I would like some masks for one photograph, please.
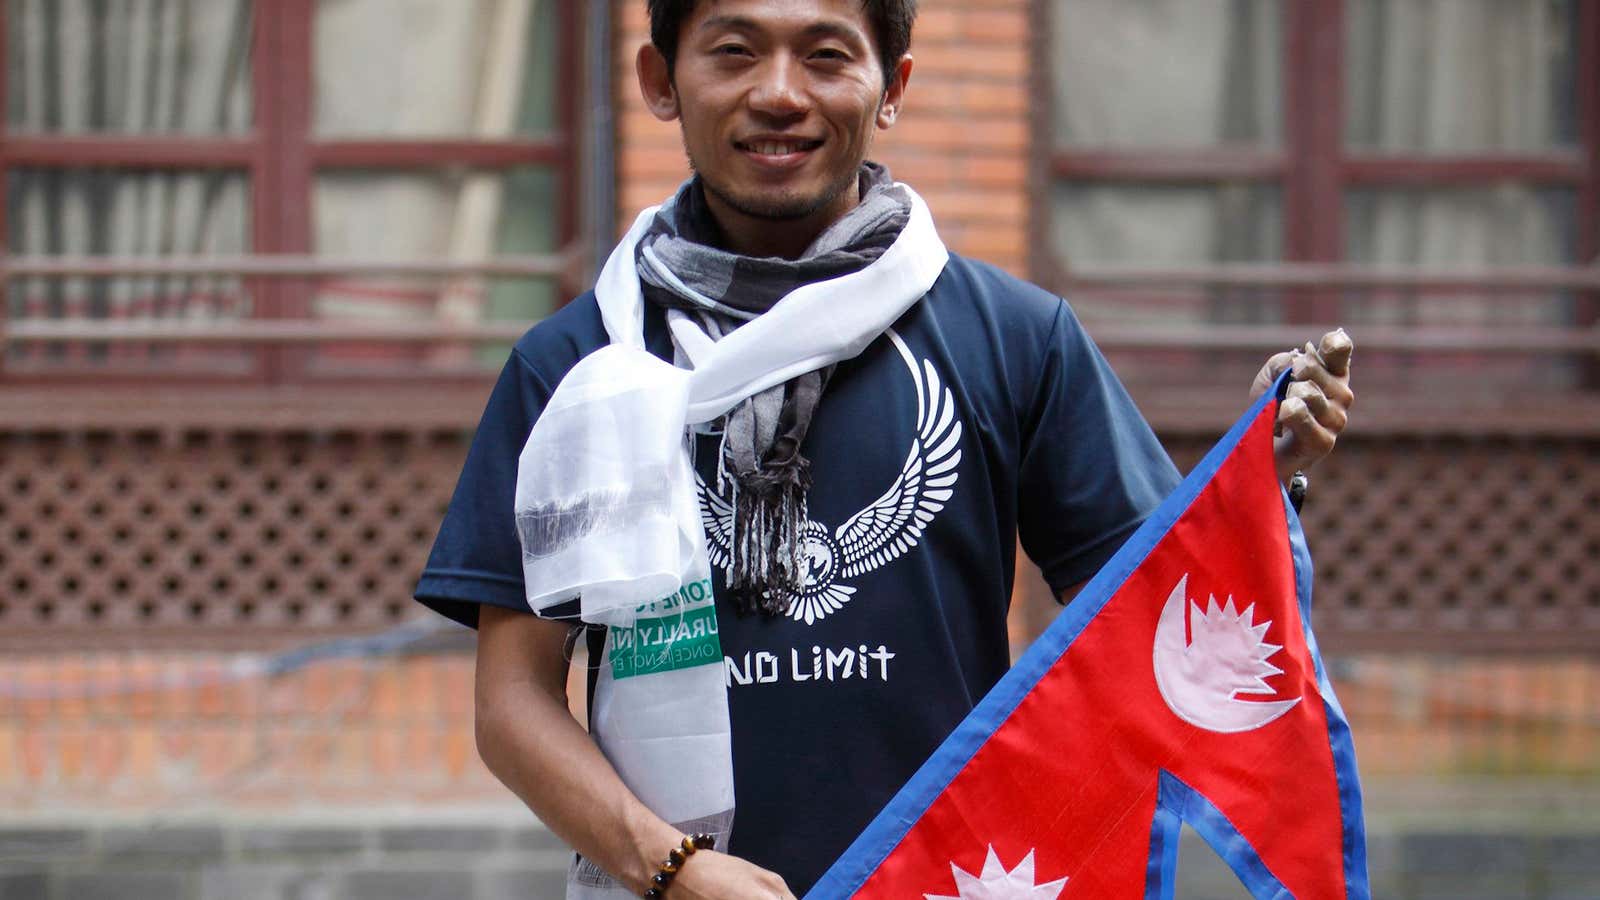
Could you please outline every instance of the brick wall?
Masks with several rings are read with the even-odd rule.
[[[928,203],[944,241],[955,251],[989,261],[1019,276],[1025,275],[1028,219],[1026,184],[1029,125],[1028,54],[1029,15],[1026,0],[923,0],[911,51],[916,60],[903,113],[894,128],[879,134],[871,157],[887,164],[896,178],[911,185]],[[638,211],[667,197],[688,174],[676,122],[660,123],[643,106],[634,72],[635,52],[649,38],[644,3],[619,0],[615,83],[617,87],[619,229],[631,224]]]
[[[510,807],[516,802],[486,770],[475,752],[473,729],[473,659],[467,652],[431,653],[397,658],[324,660],[284,674],[236,677],[243,656],[205,653],[66,653],[10,657],[0,670],[0,817],[98,813],[193,814],[223,809],[294,810],[383,807]]]
[[[189,815],[220,810],[297,811],[392,808],[512,811],[521,816],[519,803],[486,771],[474,748],[471,652],[462,650],[389,658],[324,660],[285,674],[233,678],[242,657],[221,654],[77,653],[15,656],[0,662],[0,821],[84,814]],[[1334,684],[1354,726],[1363,777],[1395,780],[1523,776],[1579,780],[1600,791],[1600,661],[1578,658],[1505,659],[1373,654],[1329,659]],[[1381,794],[1371,800],[1379,813],[1396,811]]]

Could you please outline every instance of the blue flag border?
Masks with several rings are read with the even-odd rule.
[[[1158,775],[1157,804],[1151,828],[1151,847],[1143,900],[1174,900],[1181,824],[1188,823],[1228,865],[1256,900],[1294,900],[1293,896],[1268,869],[1253,846],[1209,799],[1164,768]]]
[[[1291,377],[1287,371],[1232,426],[1183,481],[1077,595],[806,894],[804,900],[833,900],[854,895],[983,745],[1070,646],[1200,494],[1265,407],[1282,399]],[[1324,698],[1342,815],[1343,855],[1348,900],[1369,900],[1363,819],[1353,743],[1347,722],[1333,692],[1310,626],[1312,571],[1309,550],[1298,518],[1284,494],[1297,594],[1317,681]],[[1169,854],[1152,854],[1151,865],[1164,864]],[[1176,867],[1175,851],[1169,861]]]

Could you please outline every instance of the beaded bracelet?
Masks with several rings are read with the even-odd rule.
[[[669,851],[667,858],[660,865],[657,872],[651,879],[651,885],[642,896],[654,900],[664,897],[665,892],[689,856],[693,855],[697,850],[711,850],[715,848],[715,837],[707,833],[696,833],[682,838],[681,847],[675,847]]]

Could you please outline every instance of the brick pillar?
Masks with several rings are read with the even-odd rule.
[[[928,202],[944,240],[954,251],[989,261],[1019,275],[1025,275],[1028,219],[1026,184],[1029,125],[1028,42],[1029,20],[1027,0],[923,0],[913,39],[914,68],[902,117],[892,130],[879,133],[871,157],[886,163],[897,178],[913,186]],[[617,87],[619,229],[629,226],[639,209],[665,198],[688,174],[676,123],[658,123],[642,105],[633,68],[636,49],[649,38],[644,0],[618,0]]]
[[[616,93],[615,117],[617,134],[617,226],[619,234],[631,226],[639,211],[668,197],[689,173],[676,122],[661,123],[644,107],[635,72],[635,59],[638,48],[649,40],[645,0],[617,0],[614,86]]]

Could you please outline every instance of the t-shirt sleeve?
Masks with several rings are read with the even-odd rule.
[[[520,352],[514,350],[492,390],[470,446],[460,476],[415,593],[416,599],[434,610],[469,627],[477,627],[479,605],[486,603],[522,611],[530,611],[525,599],[520,550],[513,507],[519,454],[535,421],[554,390]]]
[[[1176,468],[1120,382],[1065,302],[1059,304],[1043,354],[1033,406],[1025,411],[1019,479],[1018,531],[1025,551],[1038,564],[1054,593],[1084,582],[1099,569],[1181,480]]]

